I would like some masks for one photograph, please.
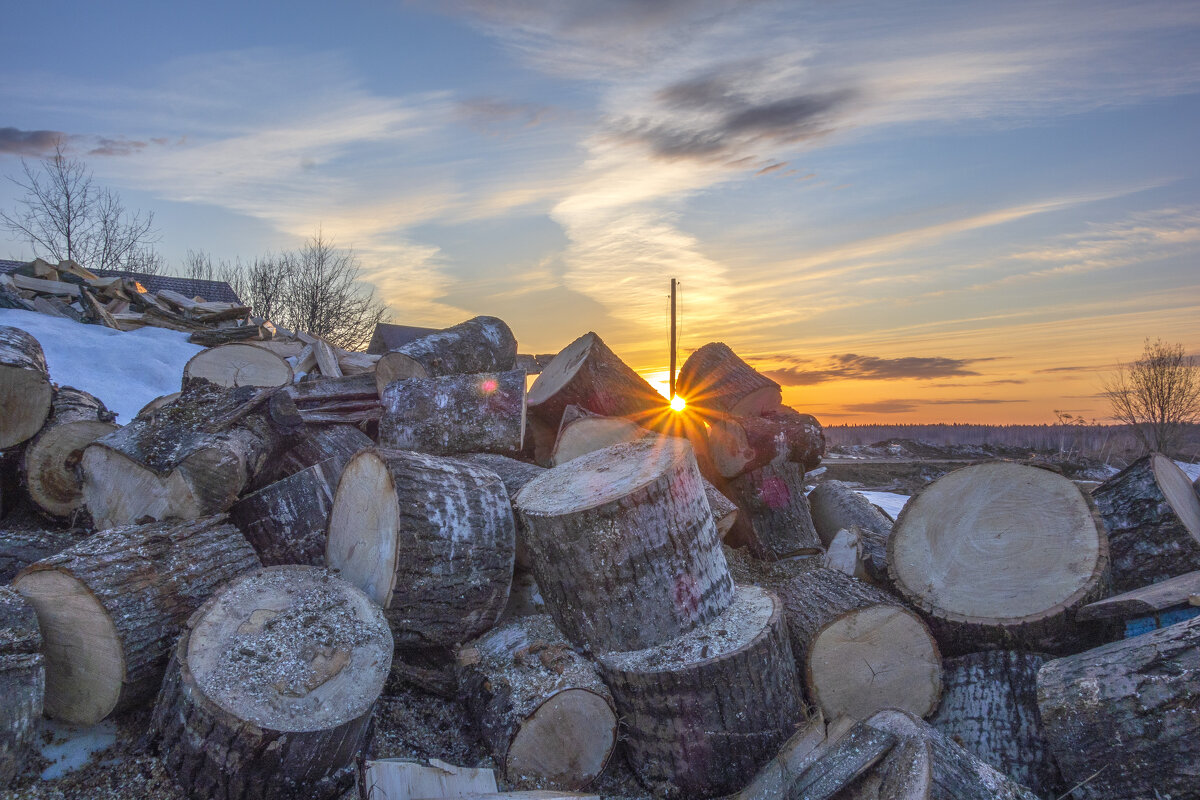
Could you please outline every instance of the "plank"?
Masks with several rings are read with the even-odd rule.
[[[11,276],[13,282],[18,288],[48,294],[73,297],[78,297],[81,289],[76,285],[59,281],[43,280],[22,275],[14,272]]]
[[[435,798],[458,797],[469,793],[481,794],[496,793],[498,789],[493,771],[489,769],[478,769],[456,766],[431,758],[426,764],[405,759],[366,760],[362,782],[367,795],[374,800],[415,800],[419,798]]]
[[[312,344],[317,364],[323,376],[329,378],[335,378],[344,377],[332,346],[322,339],[316,339]]]
[[[1088,621],[1112,619],[1124,619],[1152,614],[1179,605],[1187,604],[1192,595],[1200,596],[1200,569],[1093,603],[1081,608],[1076,617],[1077,621]]]

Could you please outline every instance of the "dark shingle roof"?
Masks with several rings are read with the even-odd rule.
[[[165,289],[177,292],[190,298],[199,296],[210,302],[226,302],[238,304],[243,303],[228,283],[224,281],[203,280],[161,275],[149,275],[130,271],[97,269],[92,271],[99,277],[120,277],[136,280],[150,292],[156,292]],[[12,273],[31,262],[0,260],[0,274]]]
[[[427,328],[383,323],[378,323],[375,328],[373,335],[367,350],[367,354],[382,354],[395,350],[408,343],[431,333],[436,332],[440,329]]]

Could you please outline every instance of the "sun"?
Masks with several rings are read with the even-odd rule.
[[[681,396],[675,395],[670,402],[670,406],[673,411],[680,412],[686,408],[686,400]]]

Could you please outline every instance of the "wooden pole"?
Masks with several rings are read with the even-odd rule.
[[[676,393],[676,291],[677,281],[673,277],[670,284],[670,358],[669,401],[673,401]]]

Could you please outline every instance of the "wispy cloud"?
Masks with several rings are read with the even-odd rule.
[[[0,132],[0,154],[40,156],[53,152],[57,144],[66,140],[67,136],[63,132],[50,130],[22,130],[12,127],[1,127]]]

